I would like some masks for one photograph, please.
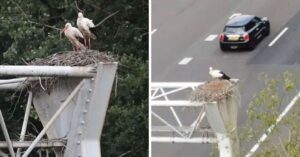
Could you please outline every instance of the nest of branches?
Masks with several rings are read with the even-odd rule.
[[[198,86],[195,91],[192,92],[191,100],[197,102],[204,102],[202,101],[209,102],[218,102],[221,100],[223,100],[231,96],[233,92],[234,84],[231,82],[227,80],[215,80],[208,82]]]
[[[94,50],[88,50],[84,51],[77,51],[79,52],[71,51],[59,52],[44,58],[37,58],[29,63],[27,64],[30,65],[38,65],[59,66],[89,66],[94,65],[100,62],[113,62],[117,60],[116,58],[105,53]],[[30,84],[33,90],[36,91],[43,91],[50,92],[50,89],[59,83],[59,80],[66,79],[68,78],[62,78],[52,77],[54,78],[41,79],[38,81],[31,81]]]
[[[87,50],[85,51],[80,51],[76,52],[72,51],[61,52],[53,54],[45,58],[38,58],[30,62],[29,65],[40,65],[67,66],[84,66],[94,64],[96,64],[100,62],[112,62],[117,60],[113,57],[105,53],[94,50]]]

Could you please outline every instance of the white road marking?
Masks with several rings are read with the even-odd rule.
[[[185,58],[184,58],[177,64],[181,65],[185,65],[189,63],[192,59],[193,58],[187,57]]]
[[[151,35],[152,35],[158,30],[156,29],[155,29],[151,31]]]
[[[277,40],[288,30],[288,27],[285,27],[276,37],[268,46],[270,47],[274,45]]]
[[[210,35],[203,41],[212,41],[219,35],[213,34],[211,35]]]
[[[300,98],[300,92],[298,92],[298,93],[286,107],[277,118],[275,123],[270,126],[267,130],[266,133],[263,134],[258,141],[251,149],[247,155],[244,157],[251,157],[257,150],[261,144],[265,141],[267,137],[273,130],[278,124],[286,115],[293,107]]]
[[[241,15],[243,14],[240,13],[235,13],[233,14],[228,18],[231,19],[236,16]]]

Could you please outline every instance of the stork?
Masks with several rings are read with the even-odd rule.
[[[218,79],[230,80],[230,77],[228,76],[223,72],[219,70],[215,69],[214,69],[211,67],[209,67],[209,74],[213,77],[211,78]]]
[[[96,27],[95,26],[92,20],[89,19],[84,17],[82,13],[80,12],[79,11],[77,21],[77,25],[79,29],[82,33],[84,37],[84,42],[85,46],[87,46],[89,50],[91,46],[90,41],[91,37],[93,39],[96,39],[96,37],[90,30],[90,28]]]
[[[64,28],[61,33],[64,32],[65,35],[69,40],[74,47],[72,48],[76,51],[80,50],[84,50],[85,49],[84,45],[80,42],[79,41],[77,38],[84,38],[82,34],[77,28],[72,26],[70,23],[66,23]]]

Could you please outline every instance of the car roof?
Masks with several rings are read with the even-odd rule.
[[[226,26],[234,26],[232,27],[239,26],[243,26],[250,22],[255,16],[253,15],[240,15],[236,16],[231,19],[227,22]]]

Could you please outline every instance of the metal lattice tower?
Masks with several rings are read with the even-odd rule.
[[[237,115],[234,115],[233,121],[229,115],[231,111],[237,112],[237,108],[240,102],[240,98],[225,106],[216,102],[193,102],[189,100],[192,98],[185,96],[191,94],[199,85],[203,85],[205,82],[191,82],[193,83],[185,82],[157,82],[151,84],[151,96],[150,100],[152,119],[151,142],[154,143],[158,142],[163,143],[191,143],[208,144],[217,143],[218,145],[220,157],[231,157],[235,156],[234,152],[238,151],[238,142],[231,138],[228,133],[229,131],[226,125],[230,123],[236,125],[236,119]],[[187,110],[190,108],[193,110],[183,113],[179,111]],[[158,113],[164,109],[165,109],[164,113]],[[166,116],[168,110],[171,115]],[[192,112],[196,116],[190,116]],[[189,119],[190,123],[186,123],[187,119]],[[159,121],[154,124],[154,120]],[[169,131],[169,134],[164,133]]]
[[[100,140],[112,87],[117,67],[117,62],[104,63],[100,62],[95,66],[78,67],[58,66],[0,66],[0,76],[23,76],[20,78],[5,80],[0,80],[0,90],[13,90],[20,89],[26,86],[29,81],[39,81],[45,77],[59,77],[59,84],[53,87],[49,93],[41,91],[30,91],[24,118],[21,135],[19,141],[11,141],[8,134],[2,114],[0,116],[1,126],[7,140],[0,142],[0,148],[9,148],[10,156],[18,156],[26,157],[31,153],[34,148],[53,148],[57,157],[101,157]],[[32,141],[24,141],[24,137],[26,131],[31,104],[33,104],[40,120],[44,127],[37,137]],[[41,138],[46,134],[48,138],[47,141]],[[21,148],[26,151],[21,155]],[[5,153],[0,150],[0,155]],[[46,157],[50,153],[46,151]]]

